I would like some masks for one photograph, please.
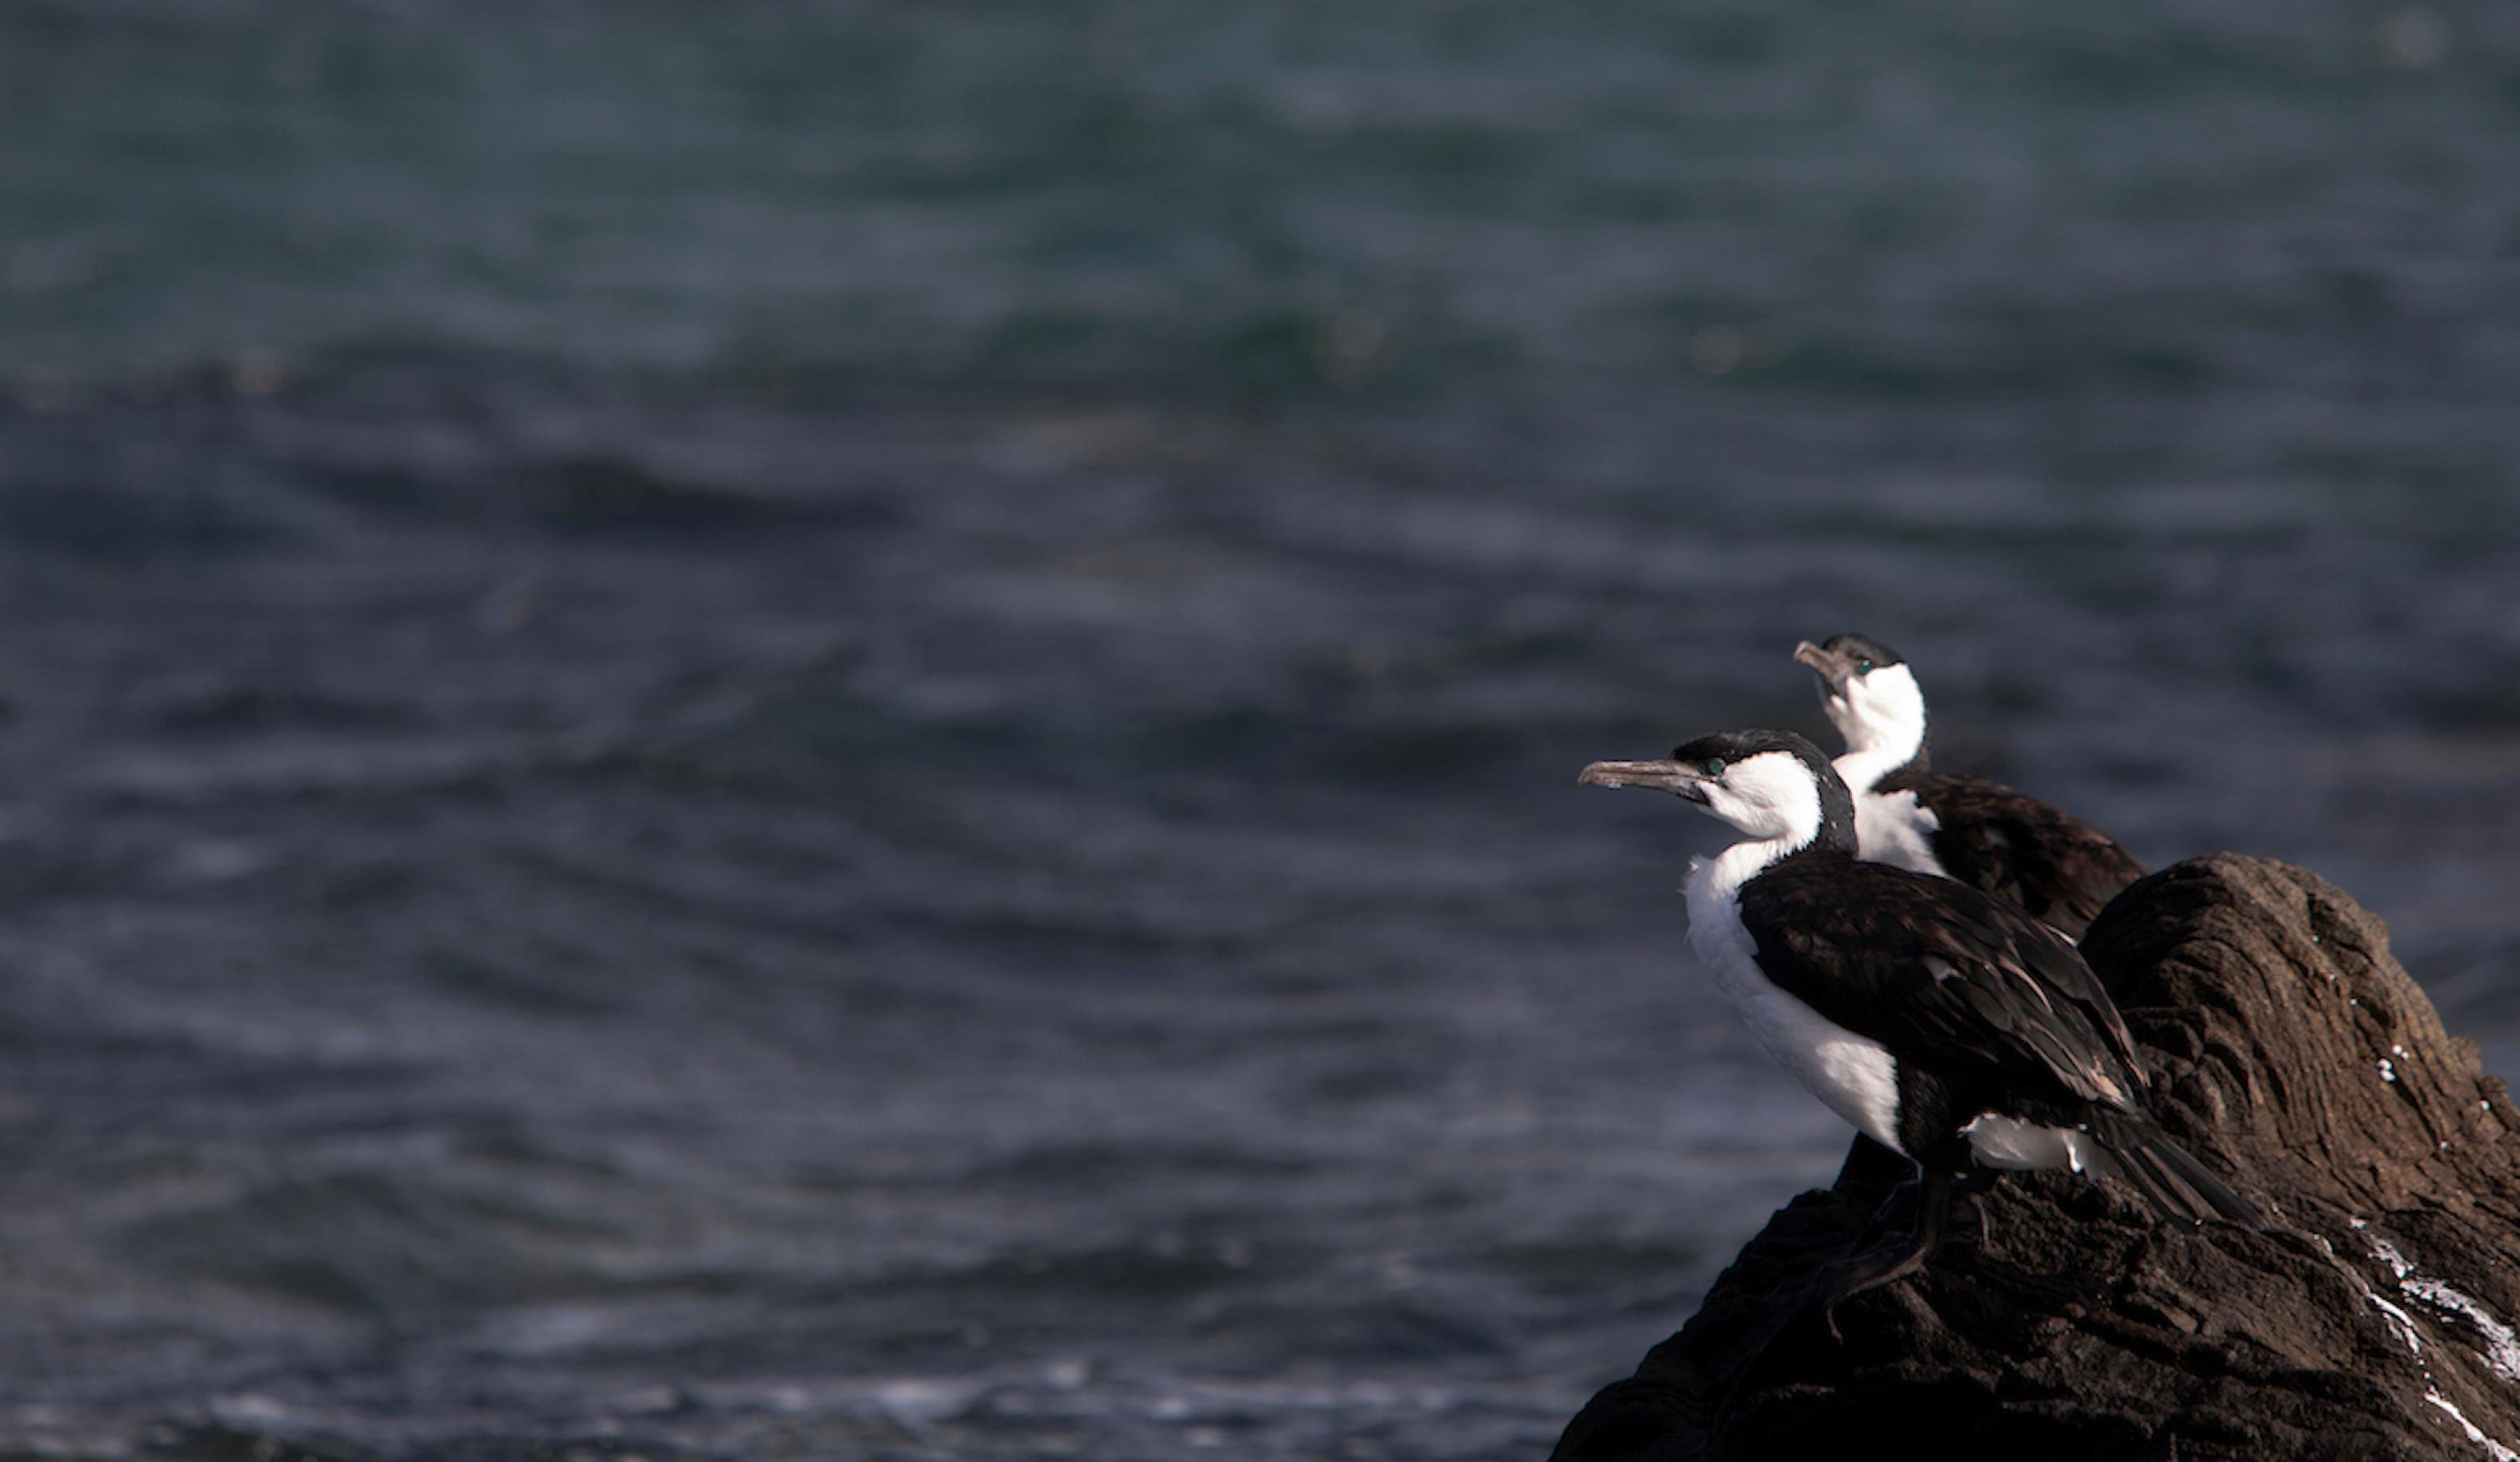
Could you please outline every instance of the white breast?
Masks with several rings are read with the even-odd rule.
[[[1895,1060],[1882,1044],[1838,1026],[1776,985],[1757,966],[1752,942],[1737,913],[1738,885],[1776,855],[1764,844],[1742,844],[1694,867],[1688,886],[1691,947],[1769,1054],[1844,1120],[1885,1146],[1905,1153],[1896,1135],[1897,1085]]]
[[[1867,861],[1881,863],[1939,877],[1950,876],[1932,851],[1931,836],[1940,826],[1933,813],[1918,804],[1912,789],[1887,793],[1868,792],[1854,798],[1860,857]]]

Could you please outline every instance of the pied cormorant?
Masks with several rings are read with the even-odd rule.
[[[1861,857],[1969,884],[2006,900],[2076,940],[2111,898],[2146,871],[2119,843],[2057,808],[1988,779],[1930,772],[1926,704],[1912,670],[1895,650],[1862,635],[1840,634],[1818,644],[1803,641],[1793,652],[1818,678],[1824,712],[1847,742],[1833,766],[1855,798]]]
[[[1973,1169],[2068,1170],[2125,1179],[2164,1218],[2192,1224],[2212,1218],[2262,1227],[2260,1214],[2165,1134],[2145,1109],[2146,1080],[2122,1016],[2073,945],[2045,923],[1966,884],[1858,858],[1854,805],[1845,785],[1816,745],[1791,731],[1748,731],[1707,735],[1677,748],[1669,761],[1597,762],[1583,770],[1582,784],[1661,789],[1694,805],[1745,834],[1745,840],[1693,864],[1687,884],[1690,945],[1768,1052],[1845,1121],[1919,1168],[1918,1218],[1907,1240],[1846,1265],[1824,1307],[1913,1270],[1942,1237],[1953,1180]]]

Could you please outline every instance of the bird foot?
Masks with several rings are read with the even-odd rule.
[[[1831,1341],[1842,1344],[1844,1339],[1835,1317],[1836,1308],[1847,1300],[1922,1270],[1928,1256],[1939,1246],[1948,1230],[1954,1184],[1950,1174],[1928,1171],[1914,1186],[1916,1205],[1912,1227],[1900,1237],[1820,1270],[1820,1314]]]
[[[1949,1217],[1947,1240],[1974,1250],[1984,1246],[1997,1231],[1981,1195],[1984,1185],[1962,1185],[1957,1189]]]
[[[1833,1343],[1843,1344],[1844,1338],[1836,1319],[1836,1308],[1846,1301],[1922,1270],[1931,1244],[1919,1242],[1916,1236],[1906,1236],[1821,1270],[1822,1298],[1818,1307],[1822,1324]]]

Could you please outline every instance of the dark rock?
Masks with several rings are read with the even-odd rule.
[[[1749,1243],[1687,1325],[1573,1419],[1554,1453],[1559,1462],[1923,1455],[1944,1459],[2510,1459],[2520,1439],[2520,1113],[2389,954],[2383,923],[2318,876],[2280,864],[2224,855],[2168,867],[2130,887],[2090,928],[2083,950],[2116,994],[2155,1074],[2154,1109],[2168,1130],[2272,1216],[2270,1232],[2157,1224],[2130,1191],[2064,1174],[2001,1174],[1975,1193],[1976,1227],[1941,1249],[1923,1273],[1844,1303],[1833,1341],[1810,1305],[1819,1267],[1866,1247],[1904,1216],[1875,1214],[1906,1174],[1906,1163],[1861,1139],[1831,1189],[1800,1195]]]

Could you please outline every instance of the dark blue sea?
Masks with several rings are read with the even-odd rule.
[[[1943,759],[2061,802],[2157,864],[2227,848],[2304,862],[2388,916],[2399,954],[2504,1073],[2520,1054],[2520,10],[2483,3],[1859,4],[890,0],[13,0],[0,31],[0,1456],[97,1460],[1537,1458],[1577,1404],[1673,1329],[1767,1213],[1834,1172],[1845,1130],[1760,1056],[1687,956],[1678,881],[1719,829],[1658,800],[1577,791],[1578,768],[1742,724],[1823,731],[1794,642],[1859,628],[1904,649],[1931,693]]]

